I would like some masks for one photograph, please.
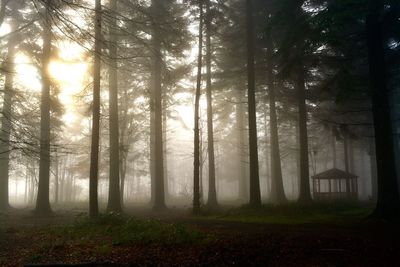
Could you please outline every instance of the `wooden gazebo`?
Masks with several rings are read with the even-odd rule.
[[[334,168],[318,174],[311,177],[313,184],[313,195],[314,199],[319,200],[334,200],[343,199],[354,200],[358,198],[358,178],[356,175]]]

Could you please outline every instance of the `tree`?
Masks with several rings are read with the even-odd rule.
[[[42,76],[41,110],[40,133],[40,154],[39,177],[38,192],[35,213],[39,215],[47,215],[51,213],[51,210],[49,201],[50,157],[50,86],[50,77],[48,71],[49,64],[51,59],[51,41],[52,37],[51,22],[52,1],[47,0],[45,7],[43,37],[43,41],[42,64],[41,68]]]
[[[17,27],[16,14],[18,10],[18,6],[14,2],[12,6],[12,17],[9,23],[11,34],[8,41],[7,48],[7,58],[4,64],[5,77],[4,88],[4,93],[2,113],[1,123],[0,142],[0,211],[6,211],[9,207],[9,193],[8,191],[9,183],[10,149],[11,151],[10,140],[10,136],[12,129],[12,106],[14,90],[14,80],[16,47],[18,39],[18,35],[14,32]],[[2,1],[1,13],[4,17],[6,1]]]
[[[109,53],[110,58],[109,77],[109,128],[110,134],[109,138],[110,146],[110,168],[109,170],[110,174],[108,205],[107,209],[110,211],[119,212],[122,210],[121,204],[120,187],[120,179],[119,172],[120,174],[119,165],[120,162],[119,157],[120,156],[119,149],[119,136],[118,101],[118,63],[117,59],[118,55],[117,46],[118,42],[117,25],[117,19],[115,14],[117,11],[117,0],[110,0],[110,8],[112,12],[109,28],[110,30]]]
[[[257,139],[257,130],[256,111],[255,88],[255,78],[254,55],[254,33],[252,0],[246,0],[246,23],[247,34],[246,38],[247,42],[247,64],[248,86],[248,112],[249,134],[249,144],[250,166],[250,197],[249,204],[253,206],[261,205],[261,200],[259,178],[258,156]]]
[[[96,0],[95,5],[95,29],[94,52],[93,75],[93,96],[92,111],[93,109],[92,122],[91,149],[89,187],[89,216],[93,218],[98,216],[98,171],[99,149],[99,145],[100,115],[100,75],[101,45],[101,33],[102,23],[101,14],[102,10],[101,5],[101,0]]]
[[[394,143],[389,100],[389,92],[387,84],[387,68],[385,60],[383,26],[383,19],[384,1],[380,0],[378,1],[370,1],[370,8],[366,23],[369,66],[372,98],[372,106],[375,136],[375,143],[378,179],[378,188],[377,205],[373,215],[379,218],[388,219],[400,218],[400,201],[396,171],[396,166],[394,150]]]
[[[273,43],[271,39],[272,37],[269,30],[266,37],[267,39],[267,72],[267,77],[269,98],[270,116],[270,141],[271,147],[270,151],[271,181],[271,195],[270,200],[274,203],[281,204],[286,202],[287,200],[285,196],[283,185],[281,165],[281,161],[278,136],[278,127],[276,111],[275,94],[275,83],[273,71]]]
[[[163,5],[160,0],[152,0],[152,8],[153,20],[152,31],[152,40],[153,60],[152,81],[153,85],[152,87],[154,100],[154,154],[155,164],[154,168],[155,180],[154,178],[155,186],[155,191],[153,208],[156,210],[161,210],[166,208],[165,203],[164,178],[163,154],[162,113],[162,77],[161,70],[163,62],[163,58],[161,50],[161,38],[159,30],[159,26],[156,19],[162,16]]]
[[[207,122],[208,158],[209,180],[208,200],[207,205],[211,208],[218,206],[217,200],[215,174],[215,166],[214,143],[213,118],[212,99],[211,62],[212,55],[211,46],[211,22],[212,16],[210,6],[210,0],[206,0],[206,15],[205,19],[206,33],[206,67],[207,71],[206,82],[207,108]]]
[[[199,108],[201,92],[202,67],[202,63],[203,37],[203,0],[199,0],[199,27],[198,48],[197,71],[197,78],[195,95],[194,118],[194,172],[193,183],[194,181],[193,190],[193,214],[199,214],[200,210],[200,155],[200,141],[199,118]]]

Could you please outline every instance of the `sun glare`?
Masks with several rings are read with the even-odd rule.
[[[16,66],[16,82],[18,86],[27,89],[31,91],[38,92],[41,90],[41,84],[40,75],[38,70],[32,63],[29,57],[28,57],[22,53],[18,53],[15,60]]]

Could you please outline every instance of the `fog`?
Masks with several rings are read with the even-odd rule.
[[[302,232],[309,222],[318,225],[308,237],[313,241],[320,231],[340,222],[357,225],[364,219],[381,222],[398,221],[400,214],[399,68],[400,44],[399,26],[400,6],[395,0],[379,1],[355,0],[349,5],[334,1],[248,0],[165,0],[2,0],[0,7],[0,237],[14,234],[27,225],[33,236],[41,236],[37,227],[68,225],[75,231],[90,235],[92,230],[109,224],[111,235],[100,249],[115,252],[114,244],[135,245],[148,242],[163,248],[163,242],[175,244],[206,242],[213,228],[217,224],[215,250],[222,249],[230,242],[242,247],[241,238],[249,234],[251,242],[261,242],[258,236],[269,231],[275,237],[283,232],[277,228],[269,229],[270,225],[300,224],[292,233]],[[74,261],[54,253],[52,240],[50,253],[29,254],[33,261],[20,256],[15,262],[0,258],[0,265],[10,266],[37,262],[53,264],[57,256],[61,263],[82,262],[83,256]],[[162,266],[215,266],[204,259],[185,262],[165,262]],[[266,264],[265,260],[238,259],[239,266],[258,266]],[[239,239],[227,239],[221,228],[233,233],[238,229]],[[292,265],[297,259],[287,259],[276,266]],[[293,255],[304,255],[301,241]],[[335,226],[331,236],[337,237],[344,232]],[[160,262],[144,261],[144,266],[159,266]],[[311,266],[311,261],[299,259],[300,266]],[[95,231],[88,239],[104,238]],[[113,262],[113,258],[96,258],[100,262]],[[351,242],[357,243],[355,232],[351,232]],[[134,264],[132,259],[115,263]],[[215,265],[224,266],[223,256]],[[260,224],[253,233],[251,223]],[[271,248],[271,244],[263,243],[260,247]],[[73,242],[69,246],[74,249],[80,246]],[[98,261],[87,260],[95,267]],[[393,263],[389,255],[385,263]],[[338,264],[339,255],[331,264]],[[147,230],[142,227],[161,227]]]

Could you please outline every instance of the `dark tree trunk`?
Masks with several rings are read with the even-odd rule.
[[[236,114],[238,137],[238,143],[239,161],[240,159],[239,165],[240,173],[239,171],[238,191],[239,199],[247,202],[249,198],[249,192],[247,184],[248,182],[248,173],[247,169],[248,159],[246,147],[246,140],[249,138],[246,138],[245,121],[245,117],[244,98],[244,90],[241,88],[237,88],[237,95]]]
[[[58,152],[56,148],[55,153],[55,164],[54,162],[55,168],[55,188],[54,203],[57,204],[58,204],[59,198],[59,161]]]
[[[15,32],[8,41],[8,45],[7,58],[4,64],[5,77],[4,88],[3,107],[2,111],[0,139],[0,211],[6,211],[10,207],[9,202],[9,194],[8,190],[9,184],[9,174],[10,152],[11,149],[10,144],[10,139],[12,120],[12,105],[14,81],[15,63],[14,63],[16,51],[16,41]],[[13,20],[9,23],[11,32],[15,31],[16,27],[16,22]],[[13,14],[17,11],[13,8]],[[2,0],[2,4],[6,4]],[[1,6],[3,10],[5,7]]]
[[[110,19],[110,31],[109,54],[110,58],[109,75],[109,131],[110,157],[109,180],[109,193],[107,211],[119,212],[122,211],[121,200],[119,169],[119,136],[118,101],[118,63],[117,59],[118,55],[117,46],[118,42],[117,29],[117,22],[115,16]],[[110,8],[112,12],[117,13],[117,4],[116,0],[110,0]]]
[[[194,125],[194,172],[193,183],[194,181],[193,190],[193,214],[199,214],[200,210],[200,156],[200,141],[199,118],[199,105],[201,92],[202,64],[203,35],[203,0],[199,0],[199,7],[200,11],[199,18],[199,41],[198,56],[197,77],[197,81],[195,95]]]
[[[299,133],[299,141],[300,149],[299,147],[300,163],[300,189],[298,202],[302,204],[306,204],[312,201],[310,189],[309,178],[309,168],[308,145],[307,120],[306,98],[305,77],[305,72],[304,67],[302,62],[298,62],[297,77],[296,88],[297,86],[298,109],[299,121],[298,125]]]
[[[254,42],[255,34],[254,36],[253,13],[253,5],[252,0],[246,0],[246,15],[247,49],[247,64],[248,86],[248,101],[249,145],[250,167],[250,195],[249,204],[252,206],[257,206],[261,205],[261,200],[259,178],[258,147],[257,146],[257,130],[256,111],[255,88],[255,71],[254,60],[255,46]]]
[[[215,176],[215,165],[214,144],[213,121],[212,99],[211,62],[212,53],[211,48],[211,19],[210,4],[210,0],[206,0],[206,18],[205,22],[206,30],[206,53],[207,81],[206,85],[207,103],[207,115],[208,155],[209,179],[208,198],[207,207],[213,208],[218,205],[217,200]]]
[[[163,111],[162,120],[163,118],[163,150],[164,180],[164,187],[166,200],[168,201],[170,196],[169,184],[168,167],[168,145],[167,140],[168,136],[167,135],[168,129],[167,124],[168,104],[168,98],[166,90],[164,90],[163,93],[162,105]]]
[[[52,9],[50,0],[46,1],[45,17],[43,35],[43,41],[42,68],[42,81],[41,104],[40,138],[40,154],[39,177],[38,192],[35,213],[39,215],[49,215],[51,212],[49,197],[50,159],[50,89],[50,79],[48,69],[51,57],[51,40],[52,36],[51,27],[51,15],[50,13]]]
[[[271,147],[270,151],[271,155],[270,159],[271,161],[271,196],[270,198],[273,203],[280,204],[286,203],[287,201],[284,191],[282,175],[281,163],[279,143],[278,136],[278,125],[276,112],[275,93],[275,85],[273,71],[273,65],[272,61],[273,51],[273,46],[271,36],[268,36],[267,45],[267,56],[268,60],[267,71],[267,75],[269,94],[270,116],[270,143]]]
[[[90,164],[89,198],[89,216],[93,218],[98,216],[99,211],[98,206],[98,169],[99,149],[99,145],[100,109],[100,75],[101,36],[101,29],[102,25],[101,18],[102,9],[101,6],[101,0],[96,0],[95,5],[95,34],[93,76],[93,102],[92,107],[93,111],[92,126],[91,153]]]
[[[265,108],[264,113],[264,129],[265,149],[265,163],[266,181],[265,179],[266,187],[265,185],[266,192],[266,196],[269,197],[271,196],[270,179],[271,181],[270,169],[271,171],[270,164],[270,152],[268,138],[269,130],[267,116],[267,108]],[[265,102],[267,103],[268,100],[266,98]]]
[[[333,164],[333,168],[337,168],[337,160],[336,143],[336,137],[333,131],[332,130],[331,143],[332,150]]]
[[[154,100],[154,88],[152,83],[151,85],[150,106],[150,159],[149,166],[150,170],[151,188],[150,187],[151,193],[150,204],[154,206],[155,194],[155,142],[155,127]],[[151,78],[153,82],[153,72]]]
[[[377,205],[373,216],[386,219],[400,218],[400,201],[398,189],[398,183],[396,175],[396,167],[394,145],[394,141],[389,100],[390,93],[387,84],[385,55],[384,52],[384,42],[382,17],[384,5],[382,0],[378,0],[370,2],[370,12],[367,18],[367,37],[372,99],[372,107],[375,135],[375,143],[377,166],[378,186]]]
[[[343,132],[343,146],[344,156],[345,170],[348,174],[349,172],[349,166],[348,143],[348,138],[346,132]],[[351,193],[350,188],[350,179],[346,178],[346,194],[349,199]]]
[[[377,179],[377,165],[376,156],[375,143],[373,139],[371,137],[369,143],[370,143],[369,154],[370,159],[371,183],[371,190],[372,196],[371,196],[373,201],[377,201],[378,190]]]
[[[152,40],[154,57],[153,58],[153,81],[154,99],[154,129],[155,133],[154,148],[155,169],[154,167],[155,175],[155,191],[153,207],[156,210],[162,210],[166,208],[165,202],[164,179],[163,150],[163,137],[162,130],[163,132],[162,121],[162,84],[161,69],[163,62],[161,48],[161,39],[159,25],[153,24],[153,33]],[[155,23],[160,20],[155,19],[160,17],[162,12],[162,2],[159,0],[152,0],[152,6]]]

